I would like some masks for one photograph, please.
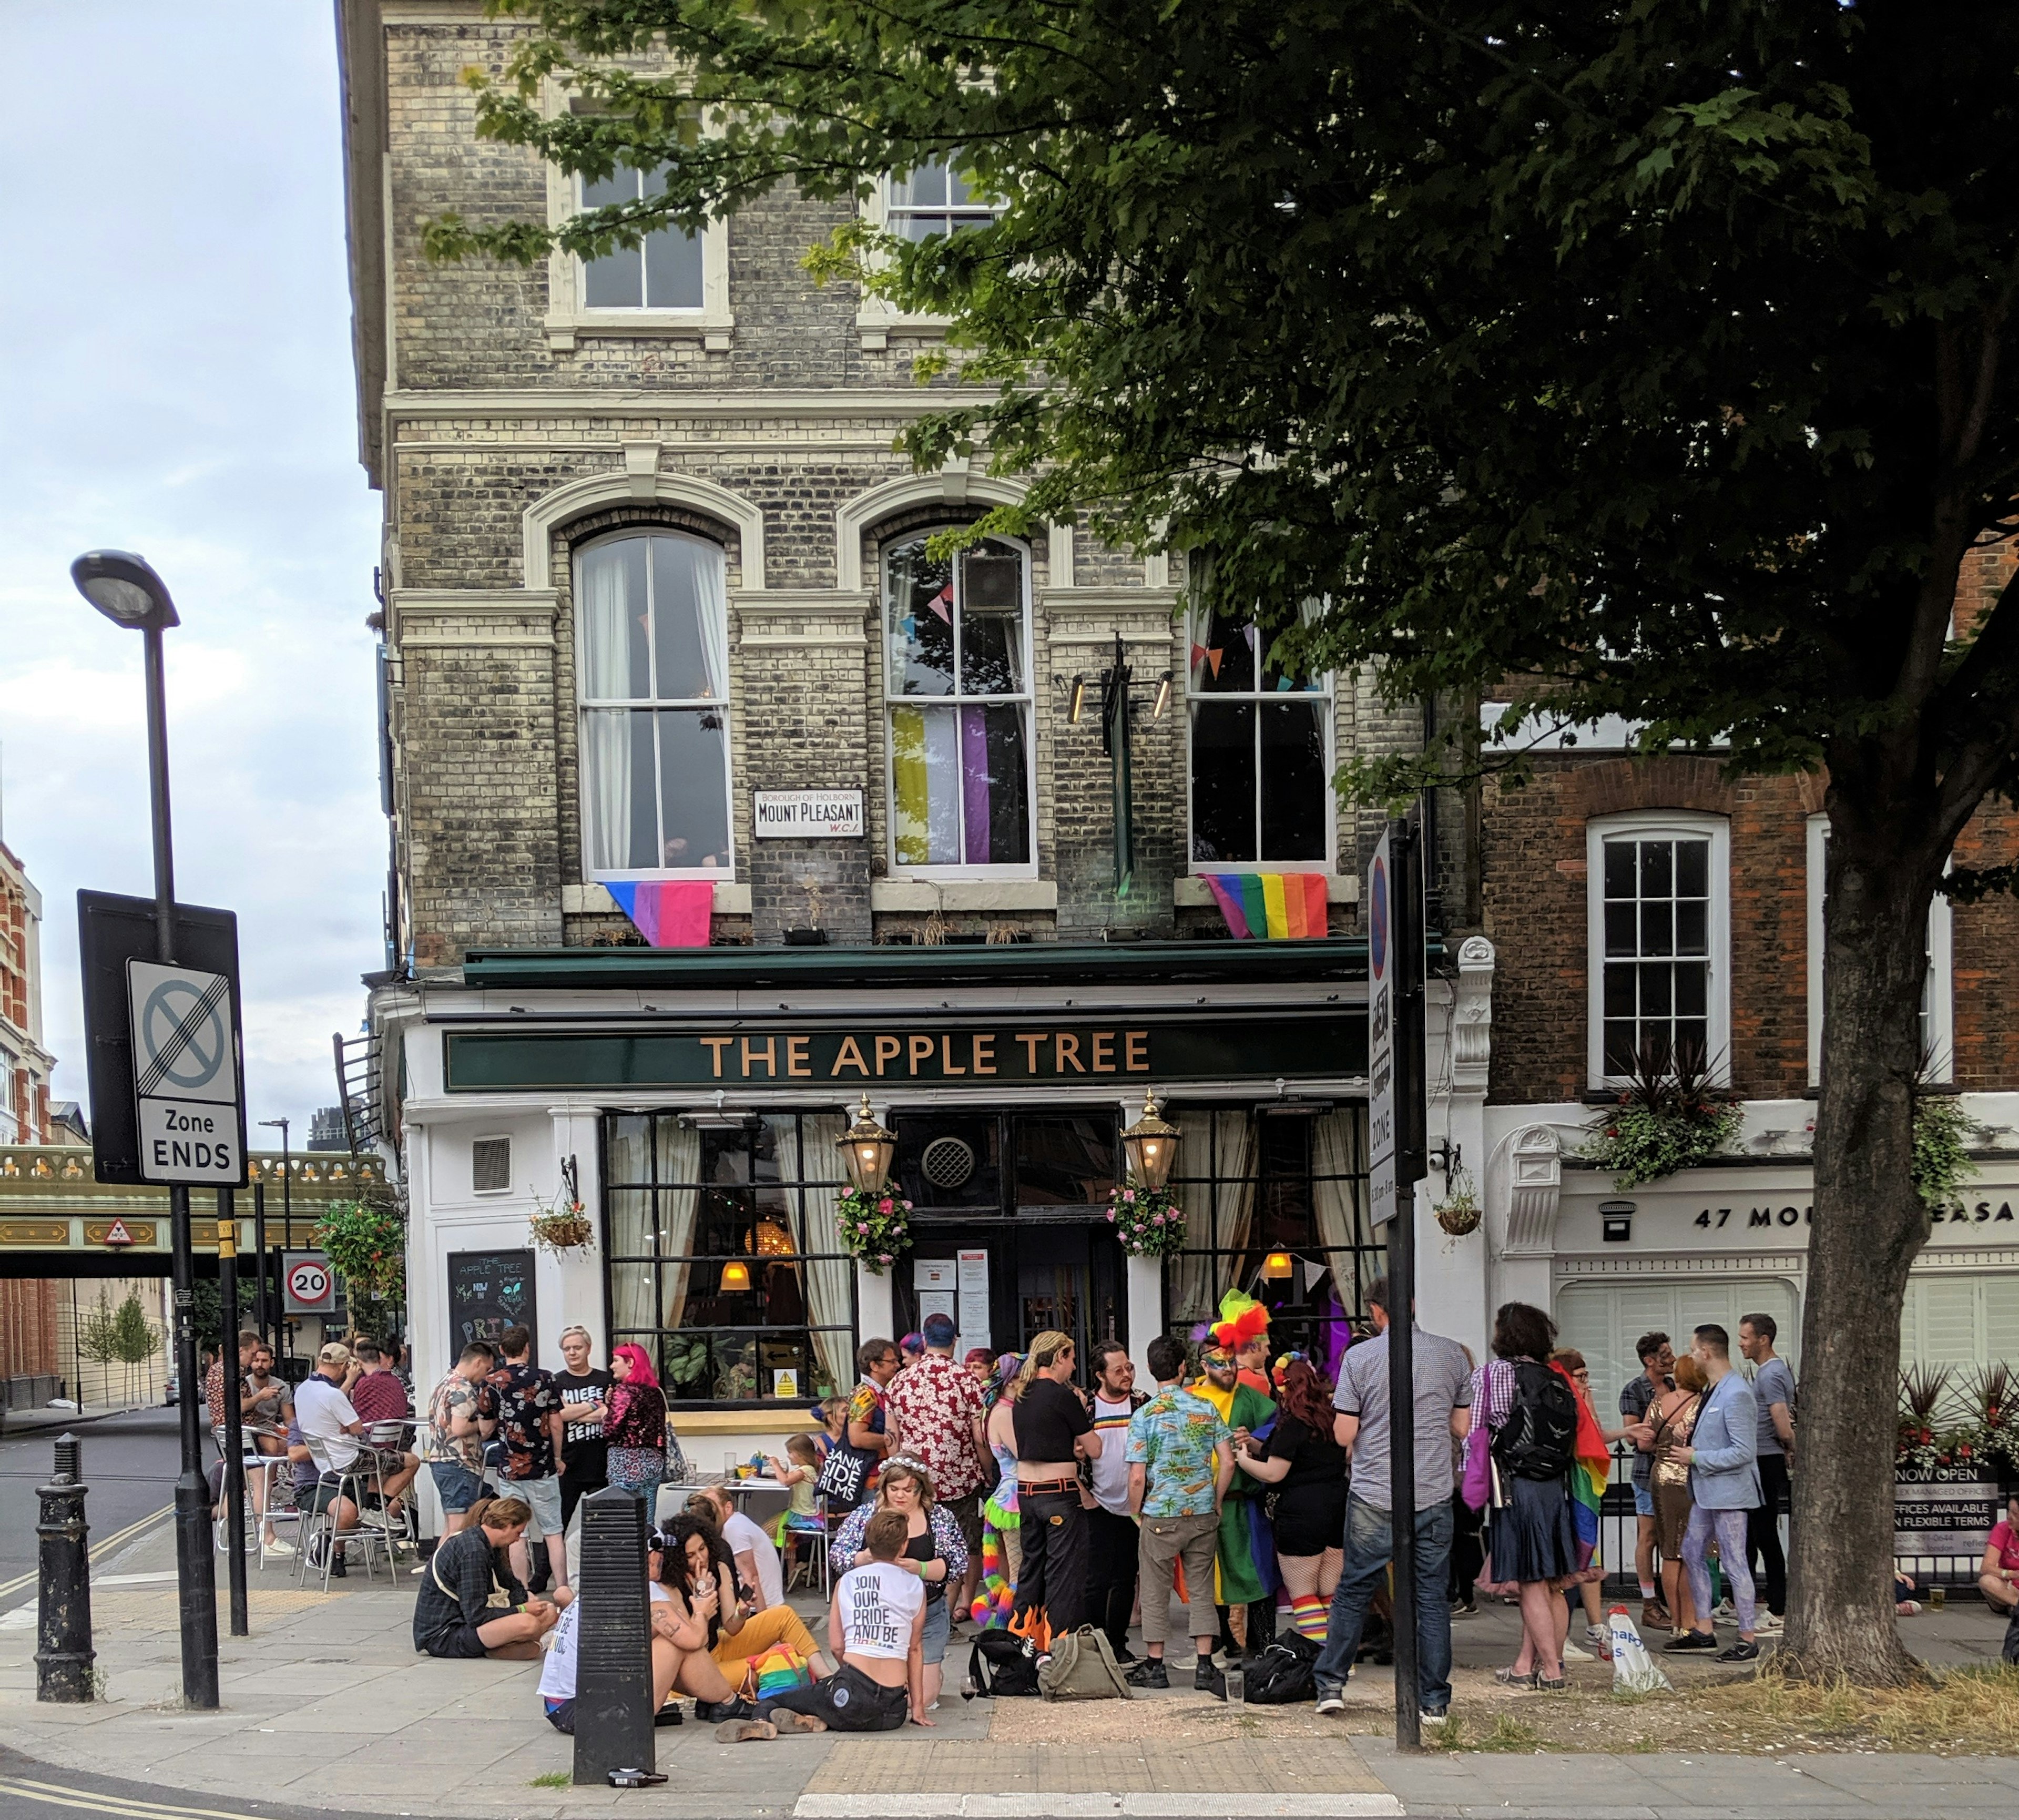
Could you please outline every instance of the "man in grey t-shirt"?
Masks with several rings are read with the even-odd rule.
[[[1770,1632],[1781,1629],[1785,1611],[1786,1569],[1778,1528],[1780,1505],[1789,1488],[1789,1465],[1795,1448],[1792,1418],[1796,1389],[1792,1370],[1774,1349],[1778,1328],[1773,1316],[1763,1313],[1742,1316],[1738,1328],[1739,1351],[1755,1367],[1752,1389],[1758,1413],[1757,1460],[1762,1494],[1761,1505],[1749,1514],[1747,1544],[1749,1564],[1756,1561],[1764,1565],[1761,1590],[1768,1613],[1760,1628]]]
[[[1320,1713],[1343,1711],[1343,1689],[1356,1657],[1368,1605],[1385,1576],[1394,1554],[1387,1290],[1384,1278],[1366,1292],[1377,1336],[1348,1349],[1334,1395],[1336,1438],[1350,1456],[1351,1476],[1342,1573],[1330,1607],[1326,1643],[1315,1670]],[[1442,1718],[1449,1709],[1452,1652],[1448,1582],[1453,1531],[1453,1440],[1469,1432],[1471,1371],[1459,1343],[1413,1326],[1413,1449],[1415,1481],[1415,1615],[1419,1702],[1425,1718]]]

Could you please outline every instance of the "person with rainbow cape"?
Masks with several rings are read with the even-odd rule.
[[[1231,1626],[1231,1608],[1237,1604],[1247,1608],[1246,1653],[1259,1653],[1274,1634],[1275,1597],[1278,1582],[1273,1537],[1262,1499],[1268,1486],[1238,1472],[1222,1504],[1216,1557],[1214,1601],[1219,1613],[1222,1647],[1231,1656],[1241,1650]],[[1274,1400],[1242,1378],[1239,1354],[1257,1339],[1266,1340],[1269,1323],[1268,1309],[1238,1290],[1229,1290],[1221,1299],[1219,1321],[1196,1331],[1194,1338],[1207,1343],[1202,1355],[1202,1379],[1187,1388],[1215,1408],[1238,1441],[1250,1433],[1265,1438],[1277,1412]]]

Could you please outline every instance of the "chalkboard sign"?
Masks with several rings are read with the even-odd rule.
[[[507,1326],[523,1325],[533,1332],[537,1357],[538,1338],[534,1253],[529,1249],[450,1253],[448,1259],[450,1328],[454,1354],[473,1340],[496,1341]]]

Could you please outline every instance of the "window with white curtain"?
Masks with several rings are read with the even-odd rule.
[[[891,234],[906,239],[919,241],[935,234],[946,236],[968,229],[989,226],[995,219],[1003,205],[974,200],[964,177],[941,159],[921,164],[904,177],[888,179],[885,206],[885,223]]]
[[[906,869],[948,868],[1028,874],[1033,868],[1029,563],[1026,549],[1005,540],[986,539],[948,559],[931,556],[923,535],[883,554],[893,865]]]
[[[732,872],[725,575],[723,550],[700,537],[657,531],[614,536],[586,546],[575,560],[575,603],[580,659],[580,767],[585,876],[596,879],[716,875]]]

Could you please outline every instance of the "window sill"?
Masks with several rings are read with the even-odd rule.
[[[873,316],[865,314],[857,317],[861,348],[869,352],[886,349],[893,335],[926,339],[944,339],[951,319],[933,317],[901,316]]]
[[[1175,908],[1211,907],[1216,901],[1204,875],[1177,876],[1173,881],[1173,899]],[[1328,903],[1357,904],[1360,895],[1360,880],[1357,876],[1326,875]],[[1271,869],[1228,867],[1230,871]]]
[[[662,313],[642,311],[583,312],[572,316],[551,314],[544,324],[549,348],[556,351],[571,351],[581,338],[642,338],[699,341],[707,351],[727,351],[734,345],[734,317],[717,317],[703,312]]]
[[[617,904],[601,883],[562,886],[563,914],[619,914]],[[746,915],[752,912],[749,884],[717,879],[713,882],[713,915]]]
[[[925,879],[892,879],[871,881],[872,912],[915,912],[1057,911],[1058,887],[1054,881],[1039,879],[950,879],[942,882]]]
[[[733,1405],[684,1405],[669,1398],[669,1412],[676,1434],[684,1438],[699,1434],[730,1433],[775,1433],[784,1434],[816,1430],[821,1425],[807,1411],[813,1400],[810,1392],[800,1405],[782,1405],[777,1401]]]

